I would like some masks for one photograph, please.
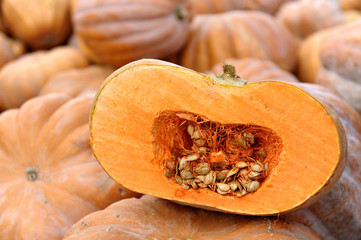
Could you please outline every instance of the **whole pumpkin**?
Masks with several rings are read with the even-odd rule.
[[[202,72],[208,71],[211,67],[227,58],[242,58],[251,57],[273,61],[284,70],[291,71],[295,69],[297,56],[294,54],[297,50],[298,46],[296,39],[283,24],[277,22],[275,18],[265,13],[254,11],[245,11],[239,10],[218,14],[196,15],[191,24],[191,34],[189,40],[181,54],[179,63],[183,66]]]
[[[18,0],[2,0],[1,2],[2,16],[4,20],[4,23],[9,32],[16,37],[22,40],[29,45],[35,50],[52,48],[65,42],[69,36],[71,29],[70,4],[70,0],[38,0],[34,1]]]
[[[88,60],[82,55],[80,51],[72,47],[60,46],[49,50],[44,50],[27,53],[19,58],[6,64],[0,71],[0,109],[4,110],[18,107],[27,100],[38,95],[41,88],[45,85],[52,75],[64,71],[75,68],[81,68],[88,65]]]
[[[109,66],[99,65],[91,65],[84,68],[77,69],[73,69],[66,71],[61,72],[52,76],[46,84],[40,90],[38,95],[42,95],[54,93],[61,93],[66,94],[72,97],[83,96],[85,95],[90,96],[94,96],[104,80],[112,73],[115,69]]]
[[[9,38],[5,33],[0,32],[0,69],[7,63],[15,59],[21,55],[25,53],[25,48],[24,44],[20,41],[16,39]]]
[[[300,38],[304,38],[308,36],[313,33],[325,28],[332,27],[346,22],[343,12],[340,7],[336,2],[327,0],[302,0],[298,1],[294,1],[288,2],[281,6],[280,10],[276,13],[276,18],[281,22],[296,36]]]
[[[131,3],[127,0],[100,0],[96,1],[78,0],[73,11],[73,23],[75,36],[81,49],[87,57],[96,63],[113,65],[119,67],[131,61],[146,57],[159,58],[164,58],[175,53],[180,50],[185,43],[187,39],[189,31],[189,24],[191,17],[188,0],[139,0]]]
[[[18,109],[13,109],[2,112],[0,116],[0,189],[1,196],[0,205],[0,235],[2,240],[8,240],[17,239],[21,240],[34,239],[42,240],[61,239],[72,224],[91,212],[102,209],[112,203],[121,199],[138,195],[117,185],[104,171],[94,157],[88,141],[89,134],[88,121],[92,98],[83,97],[72,100],[64,95],[51,94],[29,100]]]
[[[95,99],[91,113],[90,130],[91,143],[95,156],[111,177],[124,186],[135,191],[179,202],[184,204],[233,213],[253,215],[274,215],[297,210],[310,205],[325,196],[335,184],[341,175],[345,164],[346,150],[346,142],[341,123],[331,109],[317,101],[314,97],[294,86],[283,82],[265,81],[245,84],[234,76],[231,71],[226,71],[219,77],[209,77],[191,70],[162,61],[149,59],[134,62],[119,69],[109,76],[100,89]]]
[[[66,235],[64,240],[70,240],[74,239],[79,240],[106,240],[125,239],[129,240],[144,239],[193,239],[200,240],[205,239],[210,240],[215,239],[219,240],[238,239],[275,239],[279,240],[294,239],[305,239],[310,240],[319,239],[319,237],[302,224],[282,218],[270,217],[248,217],[214,212],[178,205],[169,201],[149,196],[144,196],[139,199],[128,199],[115,203],[103,210],[92,213],[77,222]]]

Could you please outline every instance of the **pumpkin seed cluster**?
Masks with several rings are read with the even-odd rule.
[[[267,156],[263,148],[256,147],[257,142],[253,133],[244,130],[240,133],[235,133],[228,135],[226,141],[231,145],[227,148],[233,148],[230,155],[226,149],[220,150],[218,146],[214,146],[206,139],[207,133],[211,130],[202,125],[187,124],[186,131],[192,142],[191,149],[185,149],[180,153],[173,152],[172,158],[165,160],[165,167],[164,173],[166,177],[174,179],[185,190],[191,189],[206,188],[216,192],[222,195],[231,195],[241,197],[249,193],[256,191],[260,186],[261,182],[266,176],[268,172],[268,163],[263,163]],[[236,155],[238,159],[234,159],[237,148],[239,152],[246,152],[249,154],[239,158],[240,154]],[[222,131],[218,131],[218,135],[225,135]],[[183,125],[188,121],[184,121],[181,125]]]

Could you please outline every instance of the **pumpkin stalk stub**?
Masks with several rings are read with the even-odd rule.
[[[38,178],[38,169],[34,167],[28,167],[27,169],[26,167],[25,173],[27,174],[27,178],[28,180],[33,182],[37,180]]]
[[[212,73],[208,75],[213,82],[216,83],[224,85],[228,85],[241,87],[242,86],[248,83],[247,82],[247,81],[241,78],[236,74],[236,70],[234,65],[224,62],[223,65],[223,73],[222,73],[218,75],[212,74]]]

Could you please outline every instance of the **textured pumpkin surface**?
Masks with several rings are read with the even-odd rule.
[[[322,29],[334,26],[345,23],[344,15],[338,4],[335,2],[327,0],[302,0],[298,1],[294,1],[290,2],[284,4],[277,13],[276,18],[286,26],[294,35],[298,37],[303,38],[309,35],[314,32],[318,31]]]
[[[298,56],[298,75],[300,80],[304,82],[316,82],[316,77],[322,65],[320,56],[321,48],[325,43],[330,36],[336,36],[345,33],[349,33],[355,31],[361,27],[361,19],[347,24],[329,28],[321,30],[312,34],[304,40],[300,46]],[[331,49],[332,52],[335,49]]]
[[[326,88],[309,84],[300,84],[300,86],[315,96],[321,101],[329,104],[337,114],[343,125],[347,136],[347,159],[344,172],[339,180],[329,194],[316,203],[305,209],[286,216],[291,217],[307,225],[317,232],[323,239],[335,240],[339,239],[348,240],[353,240],[358,239],[361,235],[361,207],[360,203],[361,195],[361,178],[360,174],[361,170],[361,117],[350,105],[331,92],[328,92]]]
[[[15,0],[2,0],[1,2],[2,14],[5,25],[13,35],[27,43],[34,49],[44,49],[54,47],[65,42],[71,31],[70,10],[70,0],[43,0],[31,1],[21,0],[23,1]]]
[[[340,0],[341,6],[342,8],[346,10],[351,9],[361,10],[361,2],[358,0]]]
[[[20,41],[7,37],[4,33],[0,32],[0,68],[7,63],[25,53],[25,48],[24,44]]]
[[[21,239],[61,239],[72,224],[89,213],[103,208],[114,202],[124,198],[136,196],[132,192],[124,189],[114,182],[104,171],[93,156],[88,140],[89,135],[88,120],[91,98],[80,98],[72,100],[64,95],[49,95],[28,100],[20,109],[14,109],[3,112],[0,116],[0,189],[1,196],[0,205],[0,235],[2,240]]]
[[[296,67],[296,60],[297,42],[287,28],[278,22],[271,16],[265,13],[254,11],[243,11],[239,10],[220,14],[199,15],[194,18],[191,27],[191,35],[187,44],[180,58],[180,65],[202,72],[209,70],[212,66],[228,58],[242,58],[251,57],[273,61],[283,69],[291,71]]]
[[[340,35],[334,35],[328,38],[322,46],[320,50],[320,55],[322,66],[321,70],[319,71],[315,82],[321,85],[323,85],[336,91],[339,96],[348,102],[361,114],[361,51],[359,50],[361,47],[361,20],[357,22],[359,27],[348,30],[339,30],[343,33]]]
[[[163,58],[176,52],[184,45],[188,36],[190,17],[188,0],[142,0],[138,1],[124,0],[100,0],[94,1],[82,0],[78,0],[75,8],[73,12],[73,23],[77,40],[83,52],[92,60],[97,63],[108,64],[118,67],[134,60],[146,57],[159,58]]]
[[[16,108],[29,99],[36,96],[44,85],[50,78],[53,75],[60,72],[74,68],[80,68],[88,65],[88,60],[76,49],[71,47],[62,46],[46,51],[45,50],[28,53],[15,60],[10,62],[3,67],[0,72],[0,109]]]
[[[317,235],[301,224],[281,218],[280,219],[268,217],[247,217],[214,212],[178,205],[169,201],[160,199],[150,196],[144,196],[139,199],[127,199],[113,204],[102,211],[98,211],[87,216],[74,225],[71,231],[66,234],[65,240],[78,239],[76,240],[95,239],[99,240],[126,239],[194,239],[198,240],[221,239],[306,239],[310,240],[319,239]]]
[[[95,95],[102,83],[115,69],[111,67],[107,66],[97,65],[92,65],[86,68],[76,69],[72,69],[67,71],[61,72],[51,77],[47,83],[43,86],[38,95],[43,95],[51,93],[63,93],[68,95],[72,97],[83,96],[85,95],[90,96],[95,96]]]
[[[287,83],[267,81],[247,84],[242,87],[232,87],[212,82],[208,77],[188,69],[157,60],[144,60],[135,62],[119,69],[106,80],[99,92],[92,109],[90,126],[91,144],[95,155],[109,175],[124,186],[135,191],[206,208],[243,214],[268,215],[295,210],[306,206],[326,195],[341,175],[343,169],[346,144],[342,128],[334,114],[305,92]],[[257,191],[239,198],[234,196],[223,196],[207,189],[195,189],[185,190],[178,184],[165,176],[162,167],[162,157],[167,158],[168,150],[159,139],[166,131],[158,133],[156,129],[161,129],[161,117],[164,112],[193,113],[215,123],[224,124],[250,124],[272,130],[280,138],[282,143],[275,146],[275,155],[269,154],[270,173]],[[166,135],[165,139],[173,137]]]
[[[254,82],[271,80],[289,82],[298,82],[297,78],[288,72],[281,69],[275,64],[271,61],[252,58],[245,58],[243,59],[226,59],[224,62],[231,64],[235,67],[237,74],[243,79],[247,79],[247,82]],[[220,74],[223,72],[223,63],[219,63],[212,67],[209,73]]]

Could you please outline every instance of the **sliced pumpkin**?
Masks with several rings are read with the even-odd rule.
[[[109,76],[100,89],[94,101],[90,119],[91,146],[97,159],[110,176],[125,187],[138,192],[198,207],[241,214],[258,215],[273,215],[303,208],[325,196],[340,177],[344,168],[346,143],[344,131],[342,125],[331,108],[321,103],[308,93],[293,85],[284,82],[266,81],[246,84],[236,77],[235,73],[228,70],[221,76],[207,76],[180,66],[157,60],[148,59],[133,62],[119,69]]]

